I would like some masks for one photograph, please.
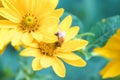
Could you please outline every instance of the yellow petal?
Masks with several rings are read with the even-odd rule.
[[[31,34],[27,32],[23,34],[22,38],[22,42],[25,44],[30,44],[33,40],[33,38]]]
[[[59,22],[59,18],[58,18],[54,16],[51,16],[50,14],[50,16],[42,18],[40,22],[40,27],[41,25],[40,30],[41,28],[47,31],[50,29],[48,28],[51,28],[55,26],[56,27],[57,26]]]
[[[6,45],[2,42],[0,42],[0,50],[3,50],[5,46]]]
[[[0,28],[17,28],[17,24],[14,23],[10,21],[6,20],[0,20]]]
[[[57,36],[53,34],[47,32],[42,34],[44,35],[43,38],[43,42],[52,43],[58,40]]]
[[[16,32],[14,35],[14,36],[11,42],[12,46],[22,45],[21,44],[23,43],[21,41],[23,33],[19,32]]]
[[[31,43],[26,45],[23,47],[28,47],[35,48],[39,48],[39,44],[37,43]]]
[[[64,61],[69,64],[73,66],[80,67],[85,67],[86,66],[86,62],[81,58],[77,60],[73,60],[61,59]]]
[[[2,3],[4,7],[5,8],[15,12],[18,16],[19,13],[20,16],[20,14],[16,8],[18,6],[15,6],[15,1],[13,0],[2,0]]]
[[[0,1],[0,7],[2,7],[3,6],[1,0]]]
[[[52,67],[54,71],[57,75],[61,77],[65,77],[66,71],[64,64],[57,58],[54,58],[52,63]]]
[[[32,9],[35,9],[30,11],[35,12],[33,13],[39,16],[41,11],[40,9],[43,7],[40,7],[44,4],[42,4],[44,0],[33,0],[34,2],[34,4],[30,1],[32,4],[33,5],[34,5]]]
[[[29,5],[30,1],[28,0],[15,0],[15,5],[14,3],[15,9],[16,7],[20,14],[21,12],[21,15],[25,15],[25,13],[31,11],[29,10],[30,8],[29,9],[30,3]],[[22,4],[22,9],[21,7]]]
[[[79,27],[77,26],[73,26],[75,27],[70,28],[67,32],[64,40],[67,41],[75,37],[79,31]]]
[[[32,69],[36,71],[37,70],[41,70],[42,68],[42,66],[40,64],[40,58],[35,58],[34,60],[33,58],[32,65]]]
[[[95,48],[94,51],[96,53],[107,58],[119,58],[120,54],[120,52],[119,54],[120,50],[111,49],[105,48]]]
[[[70,51],[68,52],[78,50],[84,47],[89,43],[85,40],[75,39],[77,40],[71,40],[63,43],[61,49],[60,47],[61,51],[67,52],[65,51]]]
[[[68,30],[71,25],[72,21],[72,17],[70,16],[68,16],[60,23],[59,27],[62,32],[66,32]]]
[[[108,63],[105,67],[105,69],[104,67],[100,73],[101,74],[103,78],[112,78],[117,76],[120,75],[120,59],[116,60],[114,60]]]
[[[15,13],[14,12],[4,8],[0,8],[0,15],[5,18],[15,23],[19,23],[20,21],[20,16],[19,16]]]
[[[0,55],[2,55],[5,50],[8,43],[6,43],[0,42]]]
[[[0,55],[2,55],[4,53],[6,46],[3,47],[5,48],[0,49]]]
[[[52,15],[57,17],[60,18],[64,11],[64,9],[62,8],[58,9],[57,9],[53,11]]]
[[[41,34],[38,32],[31,32],[31,34],[35,40],[36,39],[39,43],[41,41],[43,37],[42,34]]]
[[[58,32],[58,26],[57,25],[53,25],[53,26],[48,28],[48,33],[50,33],[54,34]]]
[[[58,28],[59,18],[51,15],[47,17],[42,20],[41,21],[41,28],[40,29],[42,32],[44,32],[42,31],[51,33],[55,34],[58,30]]]
[[[0,54],[2,54],[6,48],[6,46],[9,44],[9,42],[11,41],[12,36],[14,33],[11,32],[11,31],[13,31],[13,30],[9,30],[9,29],[2,29],[0,30]],[[9,33],[10,32],[10,33]]]
[[[29,2],[29,9],[30,13],[34,13],[35,7],[36,9],[36,3],[37,5],[36,1],[38,0],[32,0],[27,2]]]
[[[0,29],[0,54],[2,54],[6,48],[6,47],[9,43],[10,42],[10,38],[7,38],[8,36],[10,36],[9,34],[7,34],[9,32],[9,29]],[[6,38],[7,38],[7,39]]]
[[[16,31],[14,29],[10,30],[12,29],[1,29],[0,33],[1,31],[0,36],[0,41],[1,39],[0,44],[1,49],[4,48],[6,47],[4,46],[7,46],[13,37],[13,35],[14,35]],[[19,46],[14,46],[15,50],[16,48],[17,47],[21,47]]]
[[[70,60],[76,60],[81,59],[79,56],[73,53],[69,52],[70,53],[67,52],[65,53],[58,53],[56,54],[58,57]]]
[[[14,1],[8,0],[0,0],[1,3],[2,1],[2,5],[7,9],[14,9],[12,3]]]
[[[8,34],[7,33],[11,30],[7,29],[2,29],[4,28],[0,29],[0,42],[2,43],[7,42],[9,42],[10,38],[9,40],[4,39],[10,35]],[[2,42],[2,41],[3,41],[4,42]]]
[[[4,37],[5,33],[9,31],[9,29],[7,29],[1,28],[0,31],[0,38]]]
[[[120,29],[118,29],[116,35],[116,36],[120,36]]]
[[[120,42],[120,37],[115,34],[115,35],[112,36],[108,41],[105,46],[105,48],[113,49],[118,50],[120,50],[119,46]],[[113,43],[115,44],[110,44]]]
[[[40,59],[41,66],[44,68],[46,68],[50,67],[52,63],[52,59],[50,57],[46,56],[42,56]]]
[[[20,3],[22,4],[24,12],[28,12],[35,15],[35,16],[36,12],[39,12],[39,10],[38,10],[40,7],[39,6],[41,6],[40,2],[41,3],[41,0],[31,0],[30,2],[29,0],[21,0],[21,1],[17,1],[18,5]],[[38,4],[40,5],[38,6]],[[19,6],[21,6],[20,4]],[[36,10],[37,9],[37,10]]]
[[[40,0],[41,5],[39,5],[37,10],[41,11],[40,12],[40,14],[39,12],[40,16],[45,16],[49,13],[55,9],[58,3],[58,0],[49,0],[51,1],[47,0]],[[44,8],[45,8],[45,9],[44,10]]]
[[[25,57],[30,56],[37,57],[41,57],[40,50],[38,49],[31,48],[27,48],[22,51],[20,53],[21,56],[27,56]]]
[[[12,29],[8,30],[4,35],[4,41],[8,43],[10,42],[16,33],[16,30],[14,29],[10,30]]]
[[[20,45],[18,45],[16,46],[13,47],[17,50],[20,50],[20,48],[21,50]]]
[[[4,49],[8,43],[4,43],[3,41],[1,42],[0,43],[0,51],[4,50]]]

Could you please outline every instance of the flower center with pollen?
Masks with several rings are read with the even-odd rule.
[[[40,42],[39,44],[39,48],[42,55],[51,56],[53,56],[56,52],[55,51],[59,46],[60,48],[60,46],[59,42],[50,43]]]
[[[32,26],[36,24],[36,19],[35,21],[34,17],[30,16],[27,16],[24,20],[24,24],[27,26]]]
[[[26,14],[22,19],[21,23],[20,21],[20,27],[19,25],[20,30],[24,31],[25,32],[29,32],[33,31],[34,32],[36,30],[38,30],[39,24],[39,22],[37,21],[39,21],[36,16],[30,14]]]

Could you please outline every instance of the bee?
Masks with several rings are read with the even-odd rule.
[[[61,32],[60,30],[55,34],[58,38],[58,42],[57,40],[56,45],[59,47],[61,47],[61,46],[64,41],[65,32]]]

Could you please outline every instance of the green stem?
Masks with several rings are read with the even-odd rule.
[[[87,49],[83,50],[79,50],[77,51],[81,53],[85,56],[86,60],[88,60],[92,57],[91,53],[89,53]]]
[[[88,32],[81,34],[76,37],[81,38],[87,36],[93,36],[94,38],[95,34],[93,33]]]

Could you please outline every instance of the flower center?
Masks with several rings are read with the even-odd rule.
[[[31,26],[35,25],[37,21],[34,17],[30,16],[27,16],[24,20],[24,24],[29,27],[30,26]]]
[[[53,56],[56,52],[55,51],[59,46],[60,48],[60,43],[58,42],[50,43],[40,42],[39,45],[39,47],[41,54],[48,56]]]
[[[33,33],[36,29],[37,31],[39,26],[38,21],[39,21],[36,16],[29,14],[25,14],[27,15],[23,16],[22,21],[20,23],[20,27],[19,25],[20,30],[24,31],[25,32],[29,32],[33,31]]]

